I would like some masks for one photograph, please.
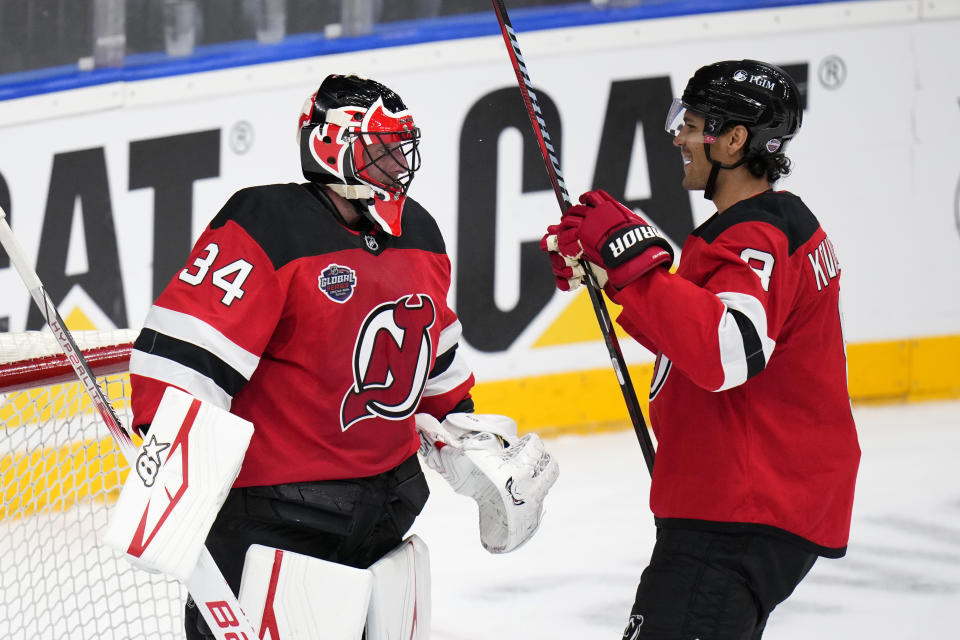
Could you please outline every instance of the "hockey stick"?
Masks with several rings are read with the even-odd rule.
[[[97,382],[95,376],[35,271],[28,263],[6,219],[6,212],[0,206],[0,242],[34,300],[76,374],[128,463],[132,465],[137,456],[136,447]],[[186,586],[217,640],[254,640],[259,636],[241,610],[238,599],[231,590],[208,550],[204,548]]]
[[[529,89],[531,81],[503,0],[492,0],[493,5],[529,118],[540,149],[541,154],[562,213],[572,206],[555,152],[534,92]],[[635,431],[638,438],[648,471],[652,476],[655,454],[654,447],[640,408],[636,394],[606,307],[600,294],[600,289],[591,270],[581,261],[590,298]]]

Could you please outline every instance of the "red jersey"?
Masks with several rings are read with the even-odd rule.
[[[235,487],[363,477],[390,470],[415,453],[419,445],[413,413],[429,412],[439,419],[456,407],[467,408],[474,377],[457,350],[461,327],[456,315],[446,304],[451,268],[441,234],[433,218],[411,198],[406,198],[402,236],[353,231],[340,224],[330,206],[308,185],[287,184],[247,188],[233,195],[197,241],[185,268],[175,276],[150,310],[131,357],[133,425],[150,424],[166,385],[175,386],[253,422],[255,430]]]
[[[634,282],[616,297],[624,310],[617,320],[630,334],[658,355],[649,397],[651,422],[658,444],[649,502],[660,527],[680,526],[724,530],[760,530],[784,536],[826,557],[841,557],[846,550],[860,451],[849,398],[839,295],[840,268],[834,248],[812,213],[797,196],[786,192],[767,192],[740,202],[707,220],[687,238],[676,275],[659,268]]]

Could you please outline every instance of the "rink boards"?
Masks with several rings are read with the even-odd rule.
[[[535,154],[501,39],[494,35],[448,40],[139,79],[132,72],[114,81],[0,101],[0,145],[18,152],[0,156],[0,203],[11,212],[13,228],[51,293],[74,328],[139,327],[153,298],[183,262],[193,240],[234,190],[253,184],[301,180],[292,133],[300,104],[327,72],[354,72],[380,79],[400,91],[423,131],[423,164],[410,193],[439,220],[455,268],[451,301],[465,324],[463,349],[477,376],[476,398],[482,411],[513,414],[524,429],[559,432],[622,426],[626,414],[586,296],[557,294],[537,244],[543,229],[558,217],[557,205]],[[572,194],[600,186],[642,211],[676,243],[711,213],[708,202],[679,188],[680,158],[661,127],[666,107],[698,65],[714,59],[751,57],[782,63],[799,80],[806,105],[802,133],[788,150],[796,171],[779,186],[800,194],[822,221],[840,256],[851,390],[856,401],[960,396],[960,143],[960,73],[944,62],[957,50],[960,3],[881,0],[696,15],[520,32],[520,43]],[[16,331],[40,323],[12,269],[0,267],[1,323]],[[649,381],[652,357],[629,340],[622,342],[640,396]]]

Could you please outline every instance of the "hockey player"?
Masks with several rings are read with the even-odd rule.
[[[173,277],[150,311],[130,361],[134,425],[143,433],[149,428],[165,388],[172,385],[253,423],[254,431],[240,471],[205,541],[233,591],[240,587],[246,549],[255,543],[364,569],[398,546],[428,498],[428,487],[417,457],[418,448],[458,492],[475,497],[480,507],[481,542],[492,552],[506,552],[523,543],[538,527],[544,495],[557,476],[557,465],[534,434],[516,438],[515,423],[504,417],[473,414],[473,374],[457,349],[462,327],[447,303],[451,267],[437,223],[407,192],[420,163],[418,126],[398,95],[378,82],[354,76],[330,75],[305,103],[296,131],[306,183],[249,187],[233,195],[200,236],[183,270]],[[185,625],[188,639],[207,637],[208,627],[188,600]],[[524,497],[514,510],[514,496]]]
[[[582,281],[581,258],[595,272],[607,295],[623,308],[617,323],[657,356],[650,392],[650,418],[658,443],[649,499],[658,532],[650,563],[642,575],[624,639],[760,639],[770,612],[792,592],[819,556],[837,558],[845,555],[860,451],[849,400],[839,298],[840,269],[835,249],[809,208],[793,193],[772,190],[775,182],[791,168],[783,146],[800,130],[802,110],[795,82],[780,68],[756,60],[718,62],[698,69],[672,107],[666,124],[684,161],[683,187],[703,191],[717,211],[687,237],[677,271],[671,274],[672,249],[655,228],[600,190],[586,193],[543,238],[560,290],[573,289]]]

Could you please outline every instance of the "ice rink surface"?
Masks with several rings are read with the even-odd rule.
[[[492,556],[480,547],[475,502],[455,494],[436,473],[426,470],[433,494],[413,529],[430,547],[432,571],[432,623],[434,640],[584,640],[621,638],[639,577],[649,558],[655,531],[648,505],[649,478],[633,430],[546,440],[561,466],[560,478],[547,499],[547,511],[539,533],[514,553]],[[954,612],[960,601],[960,401],[855,409],[862,454],[848,555],[840,560],[819,559],[792,597],[773,612],[764,640],[899,640],[960,638]],[[63,556],[35,557],[37,576],[14,573],[16,553],[0,548],[3,585],[27,582],[80,617],[80,633],[63,634],[48,627],[29,636],[43,639],[111,637],[100,630],[106,623],[92,610],[74,611],[73,583],[43,577],[56,574]],[[132,637],[181,637],[176,584],[165,618],[150,606],[125,608],[126,617],[157,631]],[[138,595],[141,582],[162,578],[140,572],[139,576],[94,576],[94,580],[109,580],[102,590],[115,594],[124,579],[135,581],[122,589],[137,604],[152,605],[151,597]],[[0,603],[0,631],[22,616],[16,609],[35,605],[5,598]],[[78,544],[94,535],[70,527]],[[48,516],[55,522],[68,519],[73,510]],[[76,561],[68,539],[60,551]]]
[[[605,434],[551,439],[546,443],[561,465],[560,477],[547,500],[546,514],[539,532],[524,547],[503,556],[489,555],[479,544],[475,503],[452,492],[439,476],[428,470],[433,496],[412,530],[426,540],[431,552],[433,595],[433,637],[437,640],[577,640],[621,637],[641,572],[646,565],[654,538],[654,523],[647,505],[649,480],[633,430]],[[857,638],[876,640],[960,638],[955,612],[960,604],[960,401],[857,408],[855,414],[863,453],[855,500],[851,538],[845,559],[820,559],[792,596],[773,612],[764,640],[827,640]]]

